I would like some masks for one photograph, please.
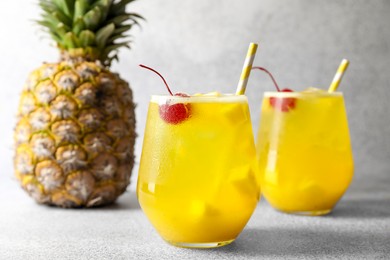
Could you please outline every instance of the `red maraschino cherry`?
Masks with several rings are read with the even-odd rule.
[[[279,98],[271,97],[269,100],[270,105],[276,109],[277,109],[283,112],[287,112],[295,108],[296,104],[296,99],[294,98]],[[273,76],[269,71],[262,67],[254,67],[251,69],[258,69],[263,71],[267,73],[271,78],[278,92],[294,92],[293,90],[286,88],[285,88],[281,90],[280,89]]]
[[[166,122],[172,124],[178,124],[189,118],[190,114],[190,104],[178,103],[171,104],[167,103],[166,104],[160,105],[159,108],[159,113],[161,118]],[[173,94],[170,89],[166,81],[162,75],[160,73],[153,69],[144,65],[140,64],[141,67],[152,71],[158,75],[163,81],[168,91],[171,96],[177,96],[186,98],[190,96],[184,93],[177,93]]]

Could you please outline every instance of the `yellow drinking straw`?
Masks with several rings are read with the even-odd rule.
[[[328,90],[329,93],[336,91],[341,81],[344,74],[348,67],[349,63],[350,62],[346,59],[343,59],[340,65],[339,66],[337,71],[330,86]]]
[[[248,80],[252,67],[253,63],[256,53],[258,45],[259,44],[254,43],[250,43],[249,47],[244,64],[239,83],[238,84],[236,92],[236,95],[241,95],[245,94],[245,92]]]

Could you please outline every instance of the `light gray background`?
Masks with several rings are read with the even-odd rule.
[[[133,49],[120,51],[121,61],[113,65],[113,70],[119,72],[132,86],[137,107],[137,131],[139,135],[136,146],[137,161],[140,155],[148,102],[151,94],[165,94],[164,86],[157,77],[137,66],[140,62],[152,66],[165,75],[173,90],[190,93],[214,91],[231,92],[235,90],[249,42],[254,41],[260,44],[255,63],[271,70],[281,86],[301,90],[309,86],[327,88],[342,58],[347,58],[352,62],[340,88],[345,94],[356,169],[353,184],[340,206],[341,215],[348,214],[346,219],[336,217],[336,221],[281,217],[262,204],[249,226],[249,233],[242,233],[249,245],[236,244],[232,249],[242,250],[251,256],[268,249],[269,256],[287,257],[291,251],[268,247],[273,243],[283,247],[284,243],[301,246],[293,241],[307,241],[309,246],[315,247],[315,228],[332,227],[324,231],[331,235],[320,237],[319,243],[332,243],[337,235],[333,230],[346,234],[336,255],[343,253],[350,257],[355,253],[365,255],[378,256],[390,241],[389,236],[384,230],[389,230],[390,172],[390,94],[390,0],[365,1],[361,0],[295,0],[185,0],[140,0],[132,5],[132,10],[140,13],[147,19],[141,31],[135,28]],[[28,218],[31,212],[36,228],[42,228],[39,219],[50,214],[68,219],[41,238],[44,243],[53,239],[57,233],[66,232],[72,234],[73,230],[63,231],[61,225],[73,225],[71,219],[88,222],[86,215],[74,214],[69,211],[51,211],[35,205],[20,189],[13,179],[12,160],[12,134],[20,91],[29,72],[45,61],[57,61],[58,54],[50,40],[44,38],[37,27],[32,25],[32,19],[38,18],[39,11],[34,0],[19,0],[15,1],[2,1],[0,12],[0,78],[1,82],[0,107],[0,203],[8,206],[0,210],[0,240],[7,246],[0,253],[8,252],[8,256],[16,257],[23,246],[16,240],[34,232],[34,227],[23,231],[22,216]],[[266,75],[256,72],[252,75],[247,92],[251,107],[254,130],[257,132],[262,92],[274,89]],[[261,250],[256,249],[255,239],[263,239],[253,230],[266,228],[266,222],[279,228],[281,222],[287,229],[285,236],[295,238],[291,241],[267,231],[269,240]],[[132,225],[148,226],[144,231],[153,234],[152,245],[158,247],[161,243],[140,212],[132,213],[125,211],[123,215],[134,214],[135,221]],[[171,251],[170,247],[163,247],[152,252],[155,256],[184,258],[180,251]],[[107,211],[92,211],[87,213],[103,220],[111,214],[121,215],[111,208]],[[346,232],[363,225],[366,237]],[[350,240],[356,238],[361,242],[361,251],[354,251]],[[122,198],[126,210],[130,198],[135,203],[134,193],[130,193]],[[142,241],[136,237],[143,232],[137,231],[132,238],[142,250]],[[213,257],[238,256],[234,253],[225,255],[219,251]],[[66,251],[62,255],[52,248],[51,256],[66,256]],[[301,225],[309,228],[298,233],[294,228]],[[133,175],[132,191],[136,182],[137,165]],[[9,240],[5,232],[14,233],[15,240]],[[106,228],[99,233],[104,238],[103,233],[109,235],[111,229]],[[291,256],[306,256],[295,250]],[[309,255],[325,248],[319,247],[317,251],[305,251]],[[375,224],[371,221],[379,218],[383,221]],[[40,248],[37,241],[31,248]],[[363,218],[353,218],[364,212]],[[263,207],[266,216],[261,218]],[[93,232],[94,222],[89,231]],[[371,242],[363,242],[375,237]]]
[[[136,66],[140,63],[152,66],[165,75],[173,90],[191,93],[212,91],[231,92],[235,90],[249,42],[254,41],[260,44],[255,64],[267,67],[272,72],[281,86],[301,90],[309,86],[327,88],[342,58],[350,58],[351,64],[340,88],[345,94],[356,167],[354,182],[364,182],[368,185],[379,179],[384,188],[390,184],[390,174],[380,175],[390,170],[390,115],[389,110],[390,90],[390,1],[356,1],[326,1],[248,0],[198,0],[176,1],[139,0],[132,5],[132,10],[139,12],[147,19],[141,30],[135,29],[132,50],[121,50],[121,61],[113,66],[132,86],[137,107],[137,131],[139,135],[136,148],[138,160],[140,155],[148,102],[151,94],[167,94],[159,78]],[[33,25],[32,20],[38,18],[39,11],[34,1],[28,0],[4,1],[0,10],[0,76],[2,88],[0,98],[0,154],[3,179],[12,176],[12,134],[19,95],[28,73],[45,61],[56,61],[59,55],[50,40],[44,37],[37,26]],[[256,71],[252,74],[247,91],[250,100],[254,131],[257,132],[262,92],[275,89],[266,75]],[[133,176],[134,184],[137,170]]]

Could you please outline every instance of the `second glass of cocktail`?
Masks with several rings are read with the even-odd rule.
[[[152,96],[149,106],[138,179],[137,194],[142,209],[160,235],[168,242],[176,246],[205,248],[226,245],[233,241],[243,229],[256,207],[260,194],[254,141],[247,100],[245,96],[215,94],[191,96],[183,94],[167,96]]]
[[[352,179],[353,173],[353,160],[346,112],[342,93],[311,88],[301,92],[294,92],[289,89],[280,90],[272,76],[268,71],[260,67],[255,67],[270,74],[278,92],[265,92],[261,112],[261,119],[258,137],[257,149],[263,195],[272,206],[282,212],[305,215],[323,215],[330,212],[346,191]]]
[[[258,135],[258,156],[261,174],[262,191],[268,202],[275,208],[283,212],[308,215],[321,215],[329,213],[345,192],[351,181],[353,173],[353,162],[343,96],[340,92],[332,93],[315,91],[301,93],[265,92],[263,101],[260,127]],[[289,110],[283,102],[291,103]]]

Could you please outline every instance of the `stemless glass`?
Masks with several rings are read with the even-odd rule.
[[[176,246],[205,248],[221,246],[231,243],[243,229],[257,205],[260,193],[255,146],[247,100],[245,96],[223,95],[218,97],[196,96],[190,97],[168,96],[152,96],[148,112],[138,179],[137,188],[137,195],[142,209],[152,224],[164,240]],[[188,118],[180,122],[166,120],[167,116],[162,114],[165,106],[172,106],[171,113],[175,114],[173,106],[178,104],[185,105],[190,114]]]
[[[348,188],[353,175],[353,162],[348,125],[343,96],[340,92],[330,93],[318,90],[310,92],[266,92],[263,99],[260,126],[258,134],[257,151],[260,171],[262,192],[266,199],[273,207],[282,212],[306,215],[323,215],[329,213]]]

